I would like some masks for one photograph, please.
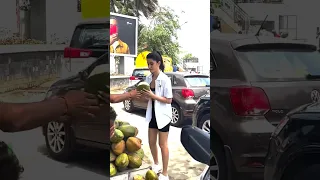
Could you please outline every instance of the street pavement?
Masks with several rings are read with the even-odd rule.
[[[168,173],[171,180],[178,180],[197,179],[204,169],[205,165],[194,160],[187,152],[182,145],[180,141],[181,128],[171,126],[169,134],[169,154],[170,158],[169,162]],[[118,103],[116,104],[112,104],[112,106],[118,114],[117,119],[129,122],[132,125],[138,127],[139,132],[138,136],[141,140],[142,138],[143,148],[148,159],[146,163],[152,164],[152,157],[149,149],[148,142],[148,125],[145,121],[145,110],[139,110],[135,112],[131,113],[127,113],[123,108],[123,103]],[[161,163],[161,153],[160,148],[158,152],[159,154],[159,160]]]

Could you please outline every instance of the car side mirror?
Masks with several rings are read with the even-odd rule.
[[[210,165],[210,156],[211,152],[210,145],[210,134],[196,127],[188,125],[189,126],[184,126],[181,131],[181,142],[184,147],[189,154],[196,160],[200,162],[205,164]]]

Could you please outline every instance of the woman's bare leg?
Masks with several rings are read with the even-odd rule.
[[[159,132],[159,145],[161,150],[162,158],[163,167],[162,174],[166,176],[168,176],[168,169],[167,171],[168,167],[169,158],[168,141],[168,136],[169,132]]]
[[[159,161],[158,163],[158,150],[157,143],[158,129],[149,128],[148,132],[149,146],[151,151],[152,157],[153,155],[154,164],[158,165]]]

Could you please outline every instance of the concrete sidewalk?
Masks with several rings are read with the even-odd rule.
[[[176,143],[174,144],[170,144],[169,151],[169,157],[170,155],[169,163],[168,172],[170,179],[171,180],[191,180],[198,179],[199,176],[205,168],[205,165],[192,159],[193,158],[189,155],[181,144]],[[144,143],[142,147],[145,153],[144,163],[151,166],[153,161],[151,153],[148,144]],[[160,148],[158,151],[159,155],[160,156],[158,156],[160,164],[162,161]]]

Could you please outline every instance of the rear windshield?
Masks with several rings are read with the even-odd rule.
[[[149,75],[150,73],[149,69],[136,69],[135,71],[134,69],[132,76],[139,77],[144,77]]]
[[[184,78],[186,82],[189,86],[198,87],[206,87],[210,86],[210,80],[208,76],[185,76],[185,78]]]
[[[77,27],[74,33],[72,39],[71,44],[70,46],[74,48],[80,48],[84,49],[89,48],[95,48],[108,49],[109,39],[110,39],[109,32],[109,24],[92,24],[90,25],[82,25]]]
[[[283,51],[276,50],[278,51],[266,50],[268,51],[254,51],[240,52],[236,52],[240,58],[240,63],[243,68],[245,74],[250,80],[261,81],[279,81],[302,80],[306,80],[306,75],[320,75],[320,53],[317,51],[296,51],[298,50],[290,51],[285,50]]]

